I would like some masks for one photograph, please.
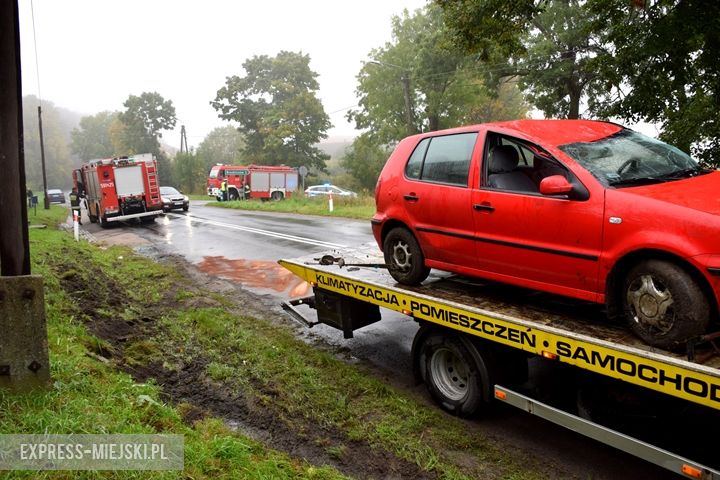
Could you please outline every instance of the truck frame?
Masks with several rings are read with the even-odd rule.
[[[280,264],[313,286],[313,295],[289,300],[282,305],[291,318],[309,327],[322,323],[342,330],[346,338],[352,338],[353,331],[381,320],[380,307],[405,314],[421,324],[413,341],[412,350],[413,369],[417,380],[426,384],[430,394],[442,408],[461,416],[470,416],[486,409],[492,401],[505,403],[622,450],[689,478],[720,479],[720,471],[603,425],[576,412],[571,413],[525,394],[517,386],[527,380],[529,360],[563,365],[570,370],[645,394],[716,413],[720,408],[720,354],[713,342],[719,334],[710,334],[690,341],[685,352],[670,352],[649,347],[623,326],[610,324],[602,315],[583,314],[582,304],[571,307],[565,312],[497,298],[483,293],[481,286],[488,283],[451,275],[433,275],[420,287],[408,287],[396,283],[385,268],[382,254],[374,244],[355,248],[345,248],[295,259],[279,260]],[[302,308],[303,304],[317,310],[317,320],[308,319]]]
[[[99,223],[104,228],[111,222],[125,221],[136,218],[142,221],[151,221],[157,216],[163,213],[157,175],[157,165],[155,157],[150,153],[121,157],[90,160],[73,172],[74,185],[80,193],[84,193],[87,204],[88,217],[92,223]]]

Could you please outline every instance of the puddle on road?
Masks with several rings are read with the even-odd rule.
[[[289,271],[273,261],[236,259],[228,259],[223,256],[205,256],[198,266],[200,270],[207,274],[239,282],[249,288],[271,290],[281,293],[286,293],[291,297],[307,295],[310,290],[310,285]]]

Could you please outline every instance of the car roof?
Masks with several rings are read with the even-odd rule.
[[[471,132],[481,130],[491,130],[543,143],[548,143],[555,146],[578,142],[590,142],[605,138],[616,133],[624,128],[620,125],[609,122],[591,120],[526,119],[510,121],[480,124],[426,133],[418,135],[424,137],[448,134]]]

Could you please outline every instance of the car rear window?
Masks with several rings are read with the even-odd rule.
[[[470,163],[472,154],[477,137],[477,132],[466,133],[427,138],[420,142],[408,161],[405,171],[407,178],[463,186],[467,186]]]

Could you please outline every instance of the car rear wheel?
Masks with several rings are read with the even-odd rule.
[[[666,261],[656,259],[643,261],[630,270],[625,278],[622,294],[623,309],[626,319],[634,333],[650,345],[660,348],[670,349],[680,346],[689,339],[704,334],[707,328],[711,311],[709,302],[699,283],[682,266]]]
[[[400,283],[408,285],[417,285],[427,278],[431,270],[424,265],[424,256],[418,243],[412,233],[405,228],[398,227],[391,230],[387,235],[384,241],[383,246],[384,257],[390,273],[394,279]]]

